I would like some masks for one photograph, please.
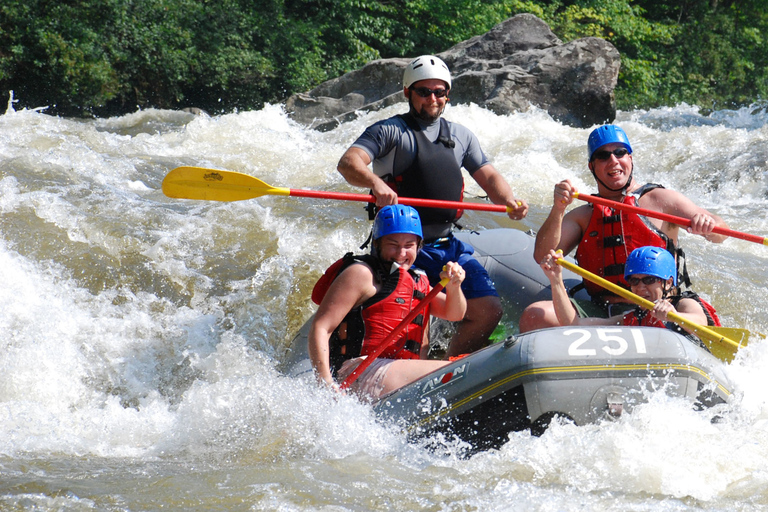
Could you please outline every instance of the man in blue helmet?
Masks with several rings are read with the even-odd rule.
[[[668,319],[669,313],[674,313],[697,325],[720,326],[720,321],[713,307],[693,292],[676,293],[677,271],[675,259],[669,252],[662,248],[653,246],[645,246],[632,251],[626,260],[624,277],[633,293],[646,300],[654,303],[654,308],[649,310],[636,306],[622,313],[606,318],[581,316],[570,299],[562,278],[562,267],[555,262],[562,254],[551,251],[541,260],[541,268],[550,280],[554,307],[559,325],[575,325],[584,326],[607,325],[642,326],[666,328],[679,333],[706,348],[699,338],[690,329],[681,327]]]
[[[578,191],[568,179],[555,185],[553,207],[536,237],[534,257],[539,263],[551,250],[561,250],[566,255],[576,248],[576,258],[580,266],[614,283],[627,287],[624,277],[624,267],[627,257],[634,249],[644,246],[664,247],[675,258],[684,284],[689,285],[682,252],[678,246],[679,225],[598,205],[584,204],[566,213],[566,209],[574,200],[574,193]],[[632,148],[624,130],[615,125],[603,125],[592,131],[588,140],[588,165],[597,183],[599,196],[646,209],[690,219],[692,223],[687,232],[703,236],[710,241],[718,243],[728,237],[712,232],[715,227],[728,227],[721,218],[698,206],[682,194],[655,184],[642,185],[635,180]],[[584,285],[591,297],[591,301],[574,301],[586,316],[611,316],[629,306],[627,300],[585,280]],[[541,301],[528,306],[521,317],[520,332],[557,325],[557,318],[551,301]]]
[[[377,213],[373,226],[371,255],[357,256],[347,255],[332,266],[316,284],[311,297],[319,306],[308,333],[308,345],[311,363],[320,381],[332,386],[338,381],[343,382],[368,355],[374,352],[401,321],[430,292],[430,286],[424,273],[412,267],[424,238],[419,215],[411,206],[389,204]],[[426,360],[429,348],[428,329],[430,313],[450,321],[459,321],[466,313],[466,302],[461,287],[465,274],[463,268],[455,262],[448,262],[440,277],[450,279],[443,293],[438,294],[412,322],[401,331],[389,347],[353,383],[350,389],[366,397],[377,398],[403,386],[445,365],[446,361]]]
[[[528,204],[516,198],[508,184],[484,154],[475,135],[464,126],[448,121],[441,117],[448,102],[452,76],[445,63],[436,56],[423,55],[410,62],[403,73],[403,92],[409,103],[409,112],[378,122],[368,128],[341,157],[337,169],[350,184],[370,189],[378,207],[397,203],[397,196],[457,201],[463,200],[464,181],[461,168],[465,169],[486,193],[493,203],[508,206],[510,219],[519,220],[527,216]],[[468,271],[463,290],[468,302],[467,312],[449,345],[446,356],[454,356],[484,347],[502,315],[501,303],[492,281],[481,264],[473,258],[473,248],[453,237],[452,230],[462,211],[453,209],[419,208],[424,230],[424,247],[415,264],[427,272],[430,282],[436,283],[443,264],[448,261],[457,261]]]

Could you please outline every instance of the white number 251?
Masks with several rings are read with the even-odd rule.
[[[628,342],[622,337],[612,333],[623,333],[623,329],[613,329],[596,329],[597,338],[602,342],[604,342],[600,348],[605,352],[610,355],[618,356],[626,352],[628,348]],[[568,329],[563,334],[567,336],[573,334],[579,337],[569,345],[568,354],[576,357],[591,356],[595,356],[598,351],[594,348],[583,348],[582,346],[592,338],[592,332],[584,329]],[[642,354],[646,353],[646,345],[641,331],[634,329],[630,330],[635,345],[635,349],[638,354]]]

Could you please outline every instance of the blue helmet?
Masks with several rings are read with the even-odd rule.
[[[384,236],[392,234],[404,233],[413,234],[423,240],[423,235],[420,217],[417,211],[411,206],[398,204],[394,205],[387,205],[378,212],[374,220],[372,232],[372,237],[374,241]]]
[[[626,261],[624,275],[625,279],[635,274],[643,274],[657,277],[666,280],[672,277],[674,286],[677,286],[677,270],[674,257],[665,249],[653,246],[646,246],[635,249],[631,252]]]
[[[589,161],[592,161],[594,152],[604,145],[612,143],[621,143],[628,151],[630,155],[633,152],[627,136],[623,129],[618,126],[609,124],[598,127],[591,132],[588,139],[588,153]]]

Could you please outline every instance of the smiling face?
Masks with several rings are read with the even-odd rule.
[[[631,291],[642,298],[652,302],[665,297],[666,293],[673,285],[673,278],[670,278],[665,281],[657,277],[644,274],[634,274],[626,279],[630,285]],[[654,281],[651,283],[643,282],[646,281]]]
[[[405,233],[394,234],[386,235],[375,241],[379,257],[386,262],[395,262],[406,270],[410,268],[414,262],[418,253],[419,247],[419,237],[413,234]]]
[[[619,149],[625,149],[624,145],[620,143],[609,143],[599,148],[594,155],[603,156],[609,155],[607,158],[594,158],[589,164],[589,168],[594,174],[599,184],[613,191],[621,190],[627,183],[631,179],[633,164],[632,154],[628,152],[621,157],[617,157],[613,152]]]
[[[404,94],[408,99],[411,111],[414,116],[425,121],[433,122],[439,118],[442,114],[448,101],[448,96],[446,95],[439,99],[435,94],[430,94],[426,97],[421,96],[415,92],[415,89],[426,88],[433,90],[447,90],[446,83],[438,79],[419,80],[412,84],[410,88],[404,88]]]

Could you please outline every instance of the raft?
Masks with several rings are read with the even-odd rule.
[[[631,412],[633,407],[646,402],[651,393],[662,390],[671,396],[686,398],[695,407],[710,407],[727,402],[733,388],[725,372],[724,363],[685,337],[666,329],[639,327],[606,326],[602,327],[558,327],[511,335],[504,340],[466,356],[376,401],[372,406],[381,420],[397,422],[413,440],[439,433],[465,441],[475,451],[499,447],[507,441],[510,433],[527,430],[539,436],[556,416],[583,425],[614,419]],[[549,281],[533,259],[533,235],[510,229],[495,229],[476,233],[458,233],[458,237],[475,247],[475,256],[485,267],[493,278],[505,308],[505,318],[516,318],[529,303],[550,298]],[[288,374],[298,376],[312,371],[307,355],[307,334],[311,318],[295,337],[283,364]],[[579,277],[564,269],[564,280],[569,288],[582,281]]]

